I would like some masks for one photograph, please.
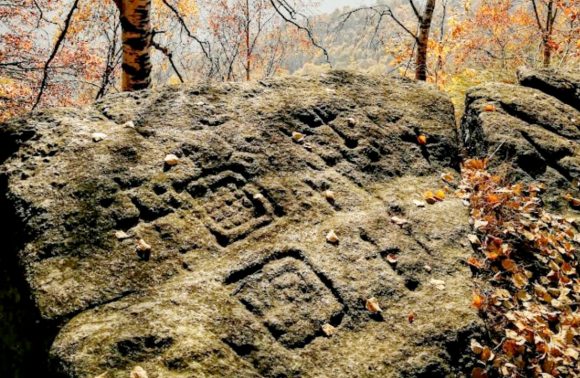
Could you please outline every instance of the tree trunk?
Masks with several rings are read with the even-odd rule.
[[[148,88],[151,82],[151,63],[150,54],[152,43],[152,32],[150,19],[151,9],[151,0],[114,0],[120,11],[120,17],[122,29],[123,58],[122,69],[122,91],[133,91]]]
[[[250,35],[250,28],[251,24],[250,15],[250,11],[249,6],[250,8],[249,0],[246,0],[245,15],[245,33],[246,55],[246,80],[249,81],[251,80],[251,56]]]
[[[421,17],[419,34],[417,38],[416,70],[415,75],[416,80],[426,81],[427,77],[427,57],[429,37],[433,15],[436,3],[436,0],[427,0],[425,11]]]
[[[546,27],[545,34],[543,40],[543,63],[544,67],[549,67],[551,63],[552,49],[551,41],[553,32],[553,25],[555,20],[555,16],[553,6],[554,1],[550,0],[547,5],[547,12]]]
[[[543,66],[547,68],[548,66],[549,68],[551,64],[552,48],[550,44],[550,40],[548,39],[543,42]]]

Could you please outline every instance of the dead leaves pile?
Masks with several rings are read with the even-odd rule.
[[[580,310],[580,283],[578,272],[579,240],[577,230],[578,225],[544,210],[539,196],[543,189],[540,185],[507,184],[502,177],[492,175],[486,170],[487,160],[467,160],[463,167],[463,178],[457,194],[470,204],[474,234],[468,238],[480,256],[470,258],[468,262],[473,268],[489,278],[490,288],[473,293],[472,305],[480,310],[488,325],[493,345],[487,346],[480,344],[480,340],[472,340],[471,349],[478,357],[481,364],[472,371],[472,377],[484,377],[497,374],[508,377],[534,376],[543,378],[580,376]]]

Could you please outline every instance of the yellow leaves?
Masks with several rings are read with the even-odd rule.
[[[437,201],[444,201],[446,197],[446,195],[444,191],[443,190],[439,190],[435,192],[434,197]]]
[[[427,203],[431,204],[435,204],[435,203],[444,201],[446,198],[446,192],[441,189],[434,192],[429,190],[423,194],[424,199]]]

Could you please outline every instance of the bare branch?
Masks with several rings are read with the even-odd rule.
[[[532,3],[535,16],[539,28],[543,33],[544,29],[542,23],[541,23],[537,7],[536,0],[531,0]]]
[[[72,17],[75,11],[78,7],[79,0],[75,0],[69,11],[65,20],[64,27],[58,37],[55,45],[48,59],[45,63],[43,69],[43,77],[36,100],[32,108],[32,110],[36,109],[42,98],[45,89],[47,84],[49,72],[50,65],[57,54],[59,49],[65,38],[71,23]]]
[[[413,11],[419,22],[422,22],[423,18],[416,7],[413,0],[408,0],[413,10]]]
[[[418,39],[418,36],[410,30],[400,21],[398,19],[394,14],[390,8],[389,8],[387,12],[392,19],[406,32],[416,40]]]
[[[313,46],[314,46],[322,51],[325,57],[326,62],[332,67],[329,54],[326,48],[319,44],[316,40],[309,24],[308,18],[306,17],[307,26],[302,26],[296,21],[295,16],[298,12],[294,9],[284,0],[270,0],[270,2],[277,14],[286,22],[291,24],[296,27],[296,28],[305,32]],[[287,15],[283,13],[285,11]]]
[[[210,73],[210,77],[213,72],[214,67],[214,63],[211,54],[211,44],[207,41],[203,41],[191,32],[183,18],[176,7],[172,5],[166,0],[162,0],[164,4],[168,7],[178,20],[182,28],[190,38],[194,40],[198,43],[202,50],[206,58],[210,61],[211,66]]]
[[[152,39],[152,46],[159,51],[165,55],[168,59],[174,71],[178,77],[181,83],[184,83],[184,80],[181,74],[177,68],[173,59],[173,56],[169,49],[160,45],[160,44],[156,42]],[[156,33],[154,30],[153,35],[153,37]]]

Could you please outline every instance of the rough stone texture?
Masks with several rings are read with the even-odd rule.
[[[466,100],[466,111],[462,121],[461,137],[469,154],[473,156],[489,156],[495,152],[492,164],[505,166],[507,174],[518,180],[545,182],[548,192],[542,197],[550,207],[577,219],[579,215],[578,209],[572,209],[562,196],[570,194],[578,198],[580,170],[580,73],[558,73],[548,70],[538,70],[521,69],[518,74],[522,85],[492,83],[469,89]]]
[[[471,273],[464,262],[471,252],[464,235],[469,231],[468,210],[455,198],[422,209],[412,203],[425,191],[441,188],[440,172],[458,167],[458,145],[452,106],[448,98],[424,85],[406,81],[335,72],[318,77],[277,79],[261,83],[169,88],[114,96],[83,110],[55,110],[0,126],[0,139],[6,142],[3,169],[5,204],[23,233],[11,254],[16,252],[35,306],[57,335],[50,352],[54,369],[67,377],[92,377],[107,372],[107,377],[125,377],[137,363],[152,377],[440,377],[460,374],[467,336],[481,327],[471,302]],[[384,312],[374,316],[365,309],[365,299],[375,296]],[[152,246],[150,257],[136,252],[136,241],[141,238]],[[181,161],[174,167],[163,166],[165,155],[176,154]],[[326,242],[325,235],[333,229],[341,240],[335,245]],[[336,334],[327,338],[320,328],[327,323],[337,328]],[[420,147],[415,138],[422,133],[428,136],[428,146]],[[401,227],[390,221],[394,215],[410,221]],[[307,136],[301,144],[292,140],[295,130]],[[336,201],[328,202],[323,193],[329,189],[335,192]],[[124,230],[131,238],[119,241],[114,233]],[[386,260],[389,253],[399,256],[396,266]],[[92,141],[95,132],[107,134],[101,142]],[[411,311],[417,313],[412,324],[406,318]]]

